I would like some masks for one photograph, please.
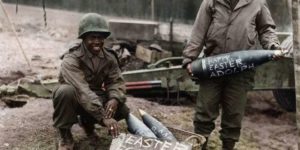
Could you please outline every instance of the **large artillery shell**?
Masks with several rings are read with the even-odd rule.
[[[127,120],[126,120],[128,128],[128,131],[132,134],[141,136],[146,137],[153,138],[157,138],[153,132],[141,121],[132,114],[130,113]]]
[[[174,136],[163,124],[153,117],[145,112],[145,111],[139,109],[139,111],[142,117],[143,121],[152,131],[157,137],[163,140],[176,141],[178,140],[174,137]]]
[[[204,58],[198,59],[193,62],[192,61],[191,68],[193,76],[200,78],[215,78],[224,76],[234,74],[253,69],[254,68],[269,61],[271,61],[274,55],[282,55],[281,51],[277,50],[272,51],[270,50],[250,50],[246,51],[239,51],[230,53],[222,54]]]

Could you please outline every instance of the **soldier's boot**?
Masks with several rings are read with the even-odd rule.
[[[234,140],[223,140],[222,150],[234,150],[235,142]]]
[[[205,141],[203,145],[202,144],[202,149],[200,150],[208,150],[207,143],[208,145],[208,137],[205,137],[206,140]]]
[[[59,129],[60,137],[58,145],[58,150],[73,150],[74,148],[74,142],[72,134],[70,129]]]
[[[94,124],[84,123],[83,122],[82,127],[84,130],[87,136],[90,141],[90,144],[96,146],[99,141],[100,138],[98,138],[100,137],[96,134]]]

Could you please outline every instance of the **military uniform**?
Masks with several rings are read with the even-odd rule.
[[[242,50],[256,49],[256,39],[258,38],[261,44],[264,49],[271,49],[279,46],[279,42],[275,32],[275,25],[265,0],[203,0],[193,27],[191,36],[187,45],[183,52],[183,67],[197,58],[203,48],[205,56],[210,56],[230,52]],[[221,128],[221,138],[223,142],[228,140],[234,142],[238,140],[240,135],[241,123],[244,112],[246,101],[246,94],[248,89],[252,87],[254,75],[254,70],[230,76],[214,79],[200,79],[200,88],[197,103],[196,112],[194,120],[195,132],[205,135],[207,138],[215,127],[214,121],[219,114],[219,106],[222,106]]]
[[[70,49],[68,53],[64,55],[60,71],[59,78],[60,85],[53,93],[54,113],[53,118],[55,127],[60,128],[70,128],[73,124],[77,122],[77,115],[82,115],[82,118],[92,123],[101,122],[104,115],[104,109],[103,107],[107,101],[114,98],[119,101],[118,109],[114,118],[117,120],[127,117],[129,111],[128,107],[124,104],[126,99],[125,92],[125,85],[118,64],[117,58],[108,49],[104,48],[102,52],[95,56],[87,50],[82,43],[80,46]]]
[[[101,15],[94,13],[88,13],[81,18],[78,31],[78,38],[83,40],[82,42],[71,47],[62,57],[62,62],[59,75],[59,81],[60,85],[53,91],[53,101],[54,111],[53,116],[54,126],[58,129],[60,136],[58,146],[58,150],[72,150],[74,147],[74,141],[71,130],[72,125],[79,122],[89,139],[91,139],[91,145],[96,144],[100,139],[94,131],[94,124],[98,123],[108,128],[110,134],[114,137],[118,136],[119,132],[117,121],[128,117],[129,109],[125,103],[126,99],[125,92],[125,84],[119,66],[118,59],[114,52],[103,46],[106,38],[111,34],[109,30],[107,22]]]

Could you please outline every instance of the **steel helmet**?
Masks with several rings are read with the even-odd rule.
[[[89,32],[99,32],[105,35],[105,39],[106,38],[111,34],[108,27],[107,21],[100,15],[96,13],[86,13],[81,19],[79,24],[78,37],[79,38],[83,38],[84,34],[88,33]]]

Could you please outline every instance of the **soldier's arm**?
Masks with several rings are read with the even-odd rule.
[[[80,97],[78,100],[79,104],[99,122],[99,123],[102,122],[105,112],[102,104],[99,100],[100,97],[95,94],[92,90],[91,91],[88,84],[85,80],[84,77],[84,73],[80,68],[79,61],[75,58],[69,55],[66,55],[63,60],[61,67],[61,72],[64,79],[67,83],[75,87]]]
[[[209,27],[211,23],[212,17],[212,6],[212,0],[204,0],[201,5],[198,12],[196,19],[194,23],[190,38],[184,50],[183,51],[183,56],[184,58],[183,63],[183,67],[184,67],[193,60],[197,58],[201,51],[203,47],[204,43],[204,39],[207,33]]]
[[[125,103],[126,97],[125,92],[126,94],[125,83],[125,82],[121,73],[121,71],[118,65],[117,60],[116,60],[112,62],[109,68],[110,69],[109,73],[107,77],[104,81],[105,89],[106,89],[108,93],[109,99],[115,99],[120,103]]]
[[[276,49],[278,46],[279,48],[280,43],[276,34],[275,30],[276,26],[274,22],[268,7],[267,3],[264,1],[262,5],[263,5],[260,12],[256,18],[257,30],[259,37],[260,42],[263,48],[266,49]]]

